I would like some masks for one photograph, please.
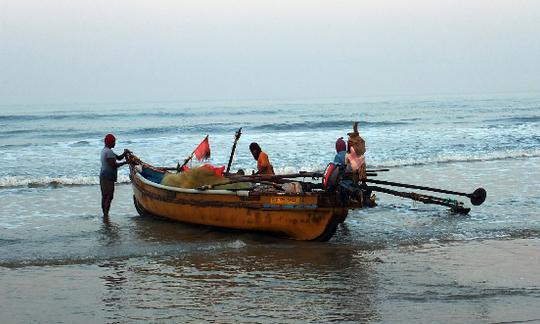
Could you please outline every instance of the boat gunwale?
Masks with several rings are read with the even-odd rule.
[[[237,191],[221,189],[211,189],[205,190],[182,188],[162,185],[154,182],[147,179],[137,170],[134,171],[135,175],[139,180],[147,185],[158,188],[164,190],[173,191],[182,193],[195,194],[209,194],[226,195],[248,197],[250,192],[245,190],[239,190]]]
[[[216,200],[209,200],[199,201],[193,198],[189,199],[167,196],[166,194],[154,193],[145,188],[146,182],[141,184],[136,181],[132,181],[132,185],[138,190],[146,196],[152,199],[164,202],[189,205],[220,207],[234,207],[267,210],[294,210],[298,211],[315,210],[324,210],[333,209],[336,207],[324,207],[317,204],[300,204],[295,207],[293,208],[289,206],[295,206],[297,205],[271,205],[265,206],[265,204],[259,200],[264,195],[248,196],[239,196],[241,200],[239,201],[232,201],[228,202]],[[245,197],[256,197],[259,199],[255,200],[245,199]],[[178,193],[190,195],[192,193],[180,192]],[[268,196],[274,196],[283,197],[283,195],[274,195],[265,195]],[[160,190],[166,190],[166,189],[155,187]],[[138,176],[136,180],[140,180],[142,178]]]

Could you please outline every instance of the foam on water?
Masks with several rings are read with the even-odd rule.
[[[78,176],[70,177],[66,176],[62,177],[34,177],[26,178],[23,176],[9,176],[5,177],[0,177],[0,188],[28,187],[32,188],[65,186],[84,185],[99,185],[99,177],[95,176]],[[118,183],[129,183],[130,181],[129,176],[122,174],[118,174]]]
[[[228,244],[229,247],[233,249],[241,249],[246,247],[247,245],[246,243],[241,240],[236,240]]]
[[[489,161],[540,157],[540,149],[535,150],[517,151],[499,151],[487,153],[453,154],[439,154],[435,156],[424,158],[388,159],[389,160],[374,159],[370,159],[370,153],[366,154],[367,158],[368,168],[391,168],[411,166],[427,166],[445,163]],[[0,176],[0,188],[27,187],[52,187],[66,185],[95,185],[99,184],[99,178],[96,176],[86,176],[82,175],[68,176],[58,176],[54,177],[35,174],[27,174],[29,175],[5,176]],[[284,165],[279,164],[279,158],[274,163],[276,173],[281,174],[296,173],[300,171],[315,172],[322,172],[331,160],[329,159],[318,162],[311,163],[304,161],[298,161],[298,164]],[[176,162],[174,159],[169,158],[167,163],[160,163],[161,157],[155,153],[146,160],[160,166],[174,166]],[[246,159],[233,165],[236,168],[242,168],[246,170],[253,170],[254,164],[250,159]],[[127,169],[120,169],[118,177],[118,183],[127,183],[130,181],[127,173]],[[41,170],[37,170],[32,173],[39,173]],[[91,163],[91,161],[81,161]],[[216,165],[225,165],[219,163]],[[177,161],[181,162],[179,158]]]

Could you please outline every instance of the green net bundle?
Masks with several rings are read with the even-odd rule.
[[[209,185],[214,186],[213,189],[250,189],[253,184],[244,182],[232,183],[227,183],[231,180],[223,176],[219,176],[210,168],[202,166],[200,167],[195,167],[179,173],[166,173],[161,182],[162,185],[183,188],[190,189],[194,189]]]

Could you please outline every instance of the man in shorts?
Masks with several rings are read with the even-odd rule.
[[[114,193],[114,185],[117,180],[117,169],[121,166],[127,164],[127,161],[119,162],[116,161],[124,159],[129,150],[125,149],[122,155],[116,155],[112,150],[115,146],[116,140],[113,134],[107,134],[104,139],[104,147],[101,152],[100,184],[102,196],[102,203],[103,218],[108,219],[109,212]]]

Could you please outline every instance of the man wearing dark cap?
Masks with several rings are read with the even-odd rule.
[[[117,180],[117,169],[127,163],[126,161],[118,163],[117,160],[122,160],[129,151],[130,150],[125,149],[122,155],[116,155],[112,150],[115,146],[116,140],[113,134],[107,134],[104,139],[104,147],[101,152],[100,184],[102,196],[102,202],[103,218],[107,220],[114,193],[114,185]]]

